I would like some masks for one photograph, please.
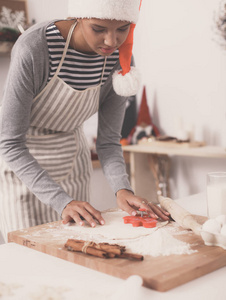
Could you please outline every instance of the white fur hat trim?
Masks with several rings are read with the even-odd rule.
[[[92,18],[107,19],[132,22],[136,24],[138,20],[139,12],[140,0],[68,0],[68,13],[69,17],[82,18]]]
[[[113,82],[113,86],[114,90],[118,95],[126,97],[132,96],[137,94],[140,84],[140,74],[137,69],[138,68],[132,67],[131,67],[130,71],[124,75],[124,76],[117,71],[115,71],[112,78]]]

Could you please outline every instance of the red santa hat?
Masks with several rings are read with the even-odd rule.
[[[129,33],[126,40],[119,48],[119,59],[122,70],[113,74],[113,87],[115,91],[118,95],[128,97],[136,94],[139,88],[140,82],[140,75],[138,71],[135,67],[130,67],[131,63],[133,43],[133,35],[136,24],[138,20],[139,12],[142,0],[68,0],[68,13],[71,17],[80,18],[90,18],[107,19],[131,22],[130,29]]]

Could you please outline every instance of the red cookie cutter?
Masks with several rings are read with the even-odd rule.
[[[141,210],[141,216],[127,216],[123,217],[125,225],[126,224],[132,224],[133,227],[137,227],[142,226],[146,228],[152,228],[156,227],[157,221],[156,219],[147,216],[143,216],[143,211],[147,211],[143,209],[139,209],[140,212]]]

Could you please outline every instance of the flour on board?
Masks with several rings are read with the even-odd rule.
[[[134,227],[130,224],[123,224],[123,216],[127,215],[126,213],[120,210],[101,213],[106,222],[104,226],[97,225],[96,229],[89,226],[80,227],[75,224],[71,224],[70,226],[64,226],[65,229],[78,234],[76,238],[80,238],[84,240],[92,240],[96,242],[101,242],[116,243],[126,247],[127,251],[139,254],[155,256],[177,254],[190,254],[194,252],[188,243],[183,242],[173,237],[165,226],[169,223],[167,222],[158,222],[155,228]]]
[[[191,254],[198,251],[192,250],[190,244],[179,240],[174,236],[191,234],[189,230],[181,230],[180,226],[175,222],[157,222],[157,226],[154,228],[134,227],[130,224],[124,224],[123,219],[124,216],[128,216],[128,214],[118,209],[102,212],[102,215],[105,220],[105,225],[97,225],[94,229],[87,224],[85,226],[81,226],[71,223],[68,225],[49,223],[46,227],[31,233],[27,230],[21,230],[24,234],[23,236],[28,238],[32,236],[35,237],[36,241],[43,242],[50,240],[59,246],[60,250],[68,239],[80,239],[86,241],[92,241],[98,243],[105,242],[111,244],[118,244],[126,247],[127,252],[137,253],[138,254],[154,256],[154,257],[163,255],[165,256],[173,254],[179,255],[182,254]]]

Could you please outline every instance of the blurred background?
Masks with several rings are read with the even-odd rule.
[[[226,148],[226,49],[217,29],[216,23],[225,1],[211,0],[143,0],[139,21],[135,29],[134,46],[134,54],[136,65],[140,70],[142,77],[142,84],[136,98],[137,109],[139,109],[143,89],[145,85],[148,104],[153,123],[159,128],[161,134],[175,136],[181,127],[190,133],[194,140],[203,141],[208,145],[214,145]],[[226,159],[172,157],[172,161],[170,175],[171,195],[174,199],[205,191],[206,186],[206,173],[213,171],[226,171]],[[28,23],[67,18],[67,0],[27,0]],[[96,168],[93,175],[92,188],[92,201],[98,209],[103,209],[115,206],[115,198],[106,181],[100,168]],[[10,61],[10,54],[0,54],[0,95],[2,95]],[[91,144],[96,135],[96,115],[86,123],[85,130]]]

